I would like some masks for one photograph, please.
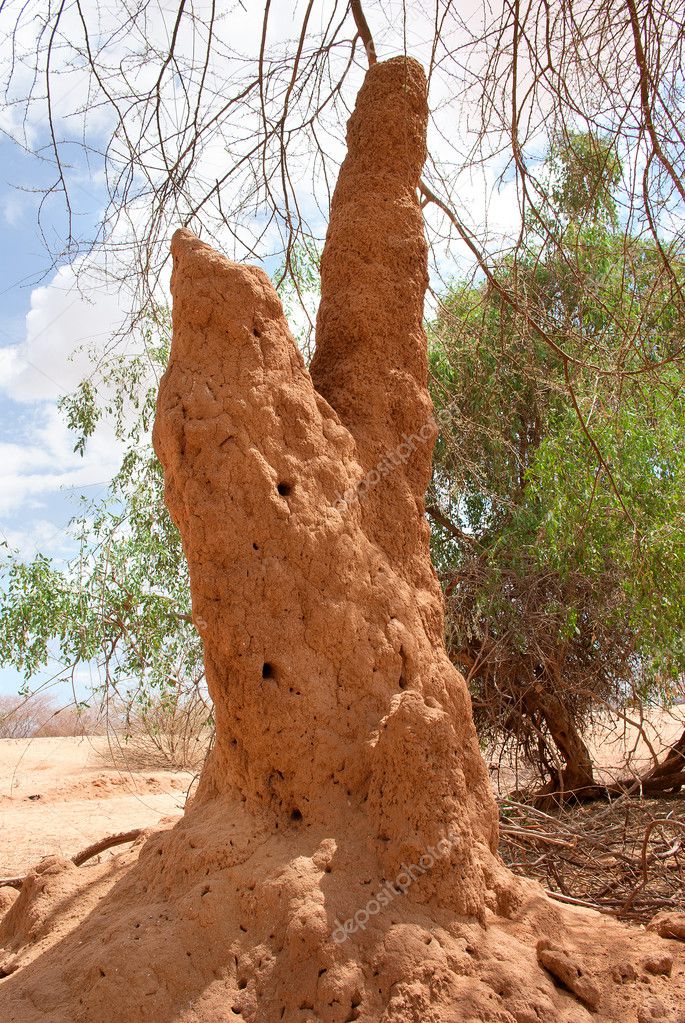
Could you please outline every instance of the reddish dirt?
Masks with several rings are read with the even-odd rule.
[[[232,264],[183,230],[173,238],[174,337],[170,365],[161,386],[154,442],[165,469],[169,507],[181,531],[190,567],[195,622],[204,639],[208,681],[217,711],[217,742],[196,796],[181,822],[123,858],[80,903],[74,866],[52,861],[32,875],[0,927],[12,972],[0,985],[5,1019],[14,1023],[284,1021],[291,1023],[498,1021],[502,1023],[578,1023],[592,1018],[630,1023],[682,1019],[685,961],[680,943],[549,902],[539,887],[509,875],[496,856],[496,809],[477,744],[465,683],[444,654],[441,592],[431,566],[423,501],[435,432],[426,387],[426,342],[421,328],[427,252],[416,188],[424,159],[427,112],[424,72],[415,62],[401,57],[370,69],[348,128],[348,154],[335,193],[323,265],[317,353],[309,376],[287,327],[276,292],[262,271]],[[667,956],[671,976],[647,968]]]
[[[103,836],[139,827],[147,828],[170,816],[180,817],[193,779],[190,773],[126,767],[125,749],[99,737],[54,737],[0,740],[0,879],[22,875],[42,857],[52,855],[69,858]],[[120,766],[113,766],[112,751],[116,754]]]

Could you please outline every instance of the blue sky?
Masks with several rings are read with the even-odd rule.
[[[84,460],[73,452],[73,441],[57,413],[56,398],[71,391],[82,375],[84,356],[71,357],[75,350],[101,332],[109,335],[116,315],[116,296],[92,293],[87,303],[75,292],[68,259],[52,264],[38,221],[39,191],[50,182],[50,167],[6,136],[0,136],[0,225],[2,232],[0,265],[0,537],[28,559],[39,550],[59,559],[69,555],[70,547],[64,530],[77,508],[79,494],[94,495],[106,487],[116,454],[113,444],[108,459],[107,438],[101,438]],[[96,221],[103,199],[97,184],[78,188],[80,230],[86,235]],[[50,245],[58,248],[65,224],[57,201],[43,207],[41,227]],[[14,693],[24,680],[14,669],[0,669],[0,693]]]

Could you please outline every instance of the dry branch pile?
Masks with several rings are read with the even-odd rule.
[[[539,881],[552,897],[560,901],[593,908],[625,920],[645,923],[661,910],[685,911],[685,802],[681,799],[642,800],[625,796],[609,803],[597,803],[565,808],[551,814],[531,806],[506,799],[501,802],[501,856],[514,872]]]

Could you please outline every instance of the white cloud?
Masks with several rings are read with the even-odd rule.
[[[26,317],[26,336],[21,344],[0,349],[0,387],[15,401],[55,399],[71,391],[93,368],[88,352],[93,346],[102,349],[125,319],[127,309],[120,292],[111,285],[105,287],[93,278],[81,277],[77,288],[75,263],[59,269],[49,284],[34,289],[31,295],[30,309]],[[90,285],[92,290],[87,294],[85,290]]]
[[[38,551],[57,558],[68,557],[74,553],[73,541],[60,527],[56,527],[55,522],[42,518],[37,518],[28,525],[20,528],[4,527],[0,529],[0,538],[4,539],[10,548],[18,553],[21,558],[28,561],[34,557]]]
[[[88,296],[76,287],[75,267],[71,265],[60,268],[49,283],[32,291],[24,339],[20,344],[0,349],[0,391],[6,399],[0,408],[0,425],[6,439],[0,441],[0,519],[4,530],[16,539],[20,535],[46,540],[43,524],[64,489],[75,492],[107,483],[118,467],[121,450],[111,428],[105,423],[89,441],[84,458],[73,451],[74,440],[57,409],[56,399],[73,391],[80,381],[93,371],[91,351],[103,351],[127,314],[120,293],[93,285]],[[64,514],[60,507],[55,528]],[[29,538],[20,547],[24,548],[31,542]]]
[[[106,485],[118,467],[121,451],[111,430],[106,427],[96,433],[90,442],[84,458],[73,451],[73,439],[61,420],[54,403],[45,402],[35,406],[34,413],[23,436],[12,442],[0,442],[0,521],[21,514],[25,524],[21,526],[4,526],[5,530],[35,529],[50,502],[50,497],[66,489],[77,492],[81,489]],[[41,511],[31,523],[30,510]]]
[[[5,223],[11,227],[15,227],[21,220],[23,216],[27,205],[25,197],[17,191],[11,191],[0,198],[0,213]]]

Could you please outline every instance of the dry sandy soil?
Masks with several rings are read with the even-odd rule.
[[[0,878],[22,874],[46,855],[57,854],[69,858],[96,840],[117,832],[156,825],[161,819],[180,816],[192,778],[191,773],[114,767],[108,739],[104,737],[0,740]],[[599,775],[609,780],[624,774],[626,755],[630,752],[633,771],[643,770],[649,763],[649,749],[633,727],[614,721],[610,728],[598,727],[592,741],[593,751],[601,768]],[[646,721],[645,729],[657,755],[678,737],[685,721],[685,706],[668,713],[653,712]],[[511,764],[499,774],[501,788],[516,787],[516,772]],[[492,780],[496,785],[499,772],[492,770]]]
[[[114,767],[107,739],[48,738],[29,740],[0,740],[0,876],[21,875],[51,853],[69,857],[106,835],[139,827],[150,827],[180,816],[193,777],[188,773],[140,769],[126,770]],[[43,882],[57,887],[47,905],[61,898],[59,885],[78,885],[80,910],[87,915],[116,880],[123,879],[140,852],[140,845],[122,856],[122,846],[101,854],[99,867],[94,860],[83,873],[64,874],[64,866],[50,866]],[[669,997],[679,997],[669,989],[676,981],[646,973],[625,990],[625,997],[640,1002],[639,1023],[679,1022],[682,1017],[667,1008],[659,1015]],[[623,735],[616,724],[612,740],[597,733],[593,745],[610,778],[620,758],[635,746],[635,728]],[[675,719],[663,714],[653,715],[647,733],[656,752],[679,735],[684,715],[682,707]],[[29,940],[24,951],[27,963],[64,937],[77,921],[65,915],[52,936],[39,933],[39,941]],[[585,890],[587,879],[580,870],[578,878],[566,876],[572,894],[595,901],[595,895]],[[536,867],[522,872],[539,879],[545,887],[556,888],[553,877],[547,877],[539,862]],[[645,767],[650,753],[644,743],[637,743],[635,770]],[[631,931],[636,955],[648,939],[641,927]],[[594,937],[588,936],[584,962],[593,964]],[[606,919],[593,916],[587,920],[597,931],[610,925]],[[665,942],[665,961],[676,956],[678,942]],[[27,919],[34,924],[43,918],[31,902]],[[591,1018],[578,1005],[573,1020]],[[566,929],[575,909],[564,907]],[[608,1010],[595,1018],[609,1020],[618,1018]],[[546,849],[532,849],[537,864]],[[51,986],[40,980],[39,988],[43,993]],[[571,943],[582,945],[580,932]],[[13,1020],[34,1018],[10,1015]],[[14,969],[10,953],[8,972]],[[670,909],[681,908],[674,899]],[[658,1015],[650,1014],[653,1002]],[[627,1011],[626,1021],[636,1018]],[[677,805],[672,815],[681,816]],[[609,995],[616,987],[609,982]],[[580,930],[587,925],[579,918]],[[630,980],[630,966],[624,967]],[[557,912],[550,903],[549,912]]]
[[[62,738],[0,739],[0,878],[22,874],[46,855],[57,854],[69,858],[93,842],[108,835],[140,827],[155,826],[161,819],[181,816],[192,777],[188,773],[114,767],[107,737]]]

